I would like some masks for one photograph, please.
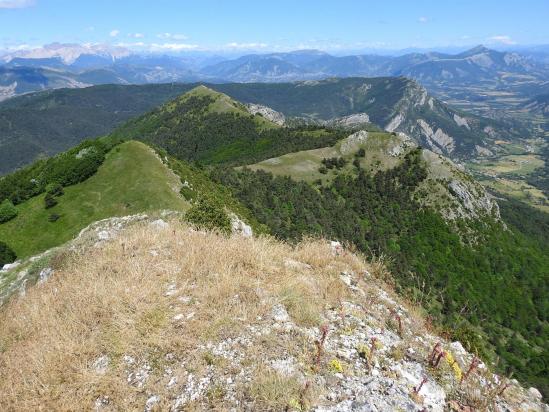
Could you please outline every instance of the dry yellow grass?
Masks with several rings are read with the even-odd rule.
[[[208,356],[201,344],[237,337],[245,326],[266,318],[275,303],[283,302],[296,323],[308,326],[318,326],[323,308],[337,305],[349,292],[338,277],[342,270],[363,271],[366,267],[362,260],[351,254],[334,257],[327,242],[308,240],[294,247],[267,238],[247,239],[194,231],[177,222],[171,222],[169,230],[154,230],[144,224],[127,230],[119,239],[67,255],[62,266],[47,283],[30,288],[24,298],[15,298],[0,310],[0,411],[47,411],[92,410],[99,396],[109,400],[105,410],[141,410],[150,394],[159,394],[160,400],[155,407],[165,411],[172,394],[167,393],[165,370],[168,365],[173,369],[172,376],[191,371],[196,374],[216,361],[215,355]],[[263,351],[303,352],[301,356],[308,356],[306,343],[298,350],[291,348],[299,342],[270,342],[266,336],[264,346],[245,349],[249,356],[261,359]],[[128,361],[123,358],[130,355],[135,365],[147,364],[149,377],[143,386],[128,384]],[[260,398],[264,404],[279,404],[277,400],[264,400],[265,393],[256,386],[255,391],[243,388],[242,394],[251,393]],[[102,355],[109,358],[108,366],[101,371],[94,364]],[[222,408],[215,400],[222,394],[211,390],[211,407]],[[232,365],[225,361],[228,374]]]
[[[376,396],[377,407],[388,408],[385,391],[390,386],[404,389],[393,394],[402,406],[414,399],[411,388],[428,375],[429,383],[445,389],[449,400],[456,402],[493,402],[499,387],[490,372],[485,368],[482,385],[476,373],[461,386],[449,367],[432,368],[426,360],[438,341],[447,349],[450,343],[432,333],[433,329],[425,325],[423,311],[400,300],[387,282],[391,280],[382,258],[367,264],[360,256],[344,251],[336,256],[328,241],[309,239],[293,246],[267,238],[232,237],[196,231],[175,220],[164,230],[145,222],[135,223],[113,240],[94,245],[96,237],[81,237],[72,252],[68,246],[55,259],[56,272],[46,283],[30,287],[23,298],[17,297],[0,309],[0,411],[115,411],[252,410],[256,411],[307,410],[311,406],[333,406],[349,395],[345,385],[353,385],[359,393],[369,388],[359,380],[375,372],[388,387],[379,387],[379,393],[363,392],[361,396]],[[510,411],[528,401],[528,393],[513,385],[503,395]],[[434,402],[425,389],[415,402]],[[460,354],[461,369],[466,368],[473,356]],[[320,328],[328,333],[325,344],[319,351]],[[402,329],[394,324],[397,312],[402,320]],[[489,391],[477,393],[483,384]]]

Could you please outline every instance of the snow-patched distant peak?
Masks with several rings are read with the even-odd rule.
[[[53,43],[40,47],[20,50],[10,53],[3,57],[4,61],[9,62],[15,58],[39,59],[50,58],[58,58],[66,64],[72,64],[82,55],[96,55],[104,57],[112,58],[113,61],[119,58],[125,57],[131,55],[127,49],[103,44],[71,44]]]

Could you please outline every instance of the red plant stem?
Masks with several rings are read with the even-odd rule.
[[[370,357],[372,358],[376,349],[376,345],[377,339],[376,337],[372,337],[371,339],[370,352]]]
[[[439,364],[441,359],[447,354],[443,351],[441,351],[438,356],[434,365],[432,366],[438,367]]]
[[[510,386],[512,386],[508,383],[504,385],[503,385],[499,391],[498,392],[498,396],[499,396],[503,395],[504,391]]]
[[[438,353],[440,353],[440,350],[441,346],[440,342],[437,342],[433,349],[429,358],[429,361],[431,365],[434,365],[435,359]]]
[[[414,392],[416,395],[419,394],[419,393],[423,386],[427,381],[427,379],[425,376],[420,383],[418,387],[414,387]]]
[[[315,358],[315,364],[317,367],[320,365],[320,361],[322,356],[324,345],[328,332],[328,324],[323,324],[320,329],[321,335],[319,340],[315,341],[315,342],[317,348],[317,352]]]
[[[460,383],[461,383],[468,378],[468,377],[478,366],[480,362],[480,361],[478,358],[474,357],[468,369],[464,375],[463,373]]]

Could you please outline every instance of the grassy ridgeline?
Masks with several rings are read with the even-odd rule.
[[[0,226],[0,239],[6,241],[21,259],[65,242],[74,237],[83,228],[93,222],[104,218],[165,209],[176,210],[186,210],[189,204],[173,189],[178,187],[179,179],[166,167],[149,147],[142,143],[133,140],[122,144],[108,153],[105,161],[93,176],[81,183],[64,188],[65,194],[57,199],[59,204],[49,209],[44,208],[44,194],[35,197],[17,206],[18,217]],[[47,219],[53,214],[61,216],[56,222],[51,222]]]

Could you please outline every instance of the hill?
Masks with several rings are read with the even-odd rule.
[[[451,342],[437,335],[419,308],[404,301],[383,281],[388,275],[381,265],[373,265],[339,247],[334,249],[325,241],[309,241],[293,246],[265,238],[224,237],[214,233],[191,230],[175,220],[158,227],[147,222],[125,228],[109,241],[67,249],[55,262],[55,271],[37,287],[32,288],[0,310],[0,361],[3,366],[0,407],[6,410],[52,409],[211,410],[230,408],[250,410],[332,411],[374,408],[439,411],[469,407],[544,410],[537,389],[525,390],[509,379],[498,376],[456,342]]]
[[[181,159],[210,164],[242,164],[301,149],[317,147],[336,141],[343,136],[343,132],[320,127],[310,126],[290,128],[282,128],[259,113],[252,114],[245,105],[234,100],[228,96],[201,85],[178,98],[134,120],[128,122],[112,134],[118,138],[130,138],[135,135],[141,140],[163,148],[172,155]]]
[[[497,122],[454,110],[428,95],[426,91],[414,82],[401,78],[383,78],[375,79],[351,78],[311,82],[271,84],[206,84],[208,88],[223,93],[240,102],[258,104],[270,107],[290,118],[295,117],[304,118],[308,121],[328,120],[354,114],[366,114],[371,122],[383,129],[404,132],[426,147],[456,158],[468,158],[505,151],[505,146],[493,143],[502,140],[514,140],[529,135],[523,130],[510,128]],[[50,91],[11,99],[0,104],[0,125],[4,131],[0,137],[0,174],[28,164],[38,157],[57,153],[67,149],[86,138],[107,134],[132,117],[139,116],[168,101],[194,88],[197,84],[169,84],[163,85],[123,86],[100,86],[83,89]]]
[[[291,153],[279,157],[273,158],[248,166],[251,170],[263,170],[277,176],[288,176],[297,181],[303,180],[309,183],[330,184],[342,174],[356,177],[361,168],[373,174],[394,169],[401,164],[407,153],[417,147],[416,143],[403,134],[398,135],[385,132],[373,132],[359,131],[340,141],[335,146]],[[462,219],[479,219],[486,217],[499,219],[499,212],[497,204],[481,185],[473,180],[470,176],[448,159],[425,148],[421,153],[426,169],[426,177],[416,188],[414,194],[423,205],[435,210],[449,220]],[[329,159],[336,159],[343,164],[330,167]]]
[[[71,73],[40,67],[32,67],[24,66],[11,68],[0,66],[0,101],[7,99],[14,96],[47,89],[68,88],[81,88],[89,85],[78,80],[78,76]]]
[[[541,94],[543,95],[538,95],[528,101],[524,103],[524,108],[549,118],[549,94]]]
[[[31,163],[37,158],[53,155],[66,150],[86,139],[108,134],[121,123],[152,109],[168,100],[176,97],[193,87],[184,85],[127,86],[124,87],[109,85],[80,89],[67,89],[51,91],[14,98],[0,104],[0,127],[3,131],[0,135],[0,175]]]
[[[114,216],[122,216],[144,212],[158,211],[163,209],[181,211],[188,209],[189,205],[179,194],[180,183],[178,178],[165,166],[152,149],[139,142],[132,141],[122,144],[111,150],[95,174],[83,182],[63,188],[64,193],[59,199],[58,204],[48,209],[44,207],[44,194],[33,197],[17,206],[18,215],[14,219],[0,225],[0,239],[9,244],[19,257],[27,257],[64,243],[75,236],[83,228],[95,221]],[[50,222],[48,218],[53,214],[60,216],[55,222]]]

